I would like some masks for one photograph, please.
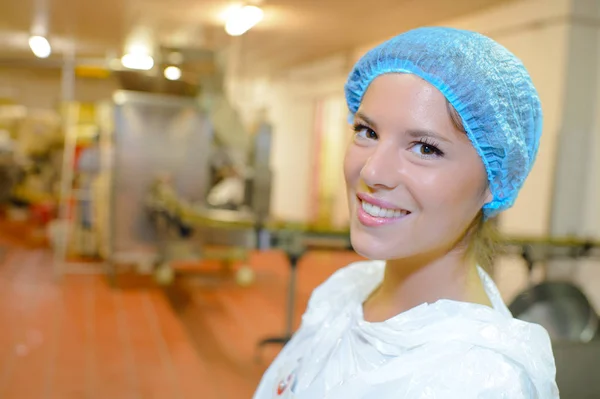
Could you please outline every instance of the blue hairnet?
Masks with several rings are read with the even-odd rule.
[[[438,89],[456,110],[462,119],[467,134],[482,160],[486,170],[493,200],[483,206],[484,219],[490,218],[511,207],[532,167],[537,154],[542,128],[542,112],[539,98],[528,73],[520,60],[498,43],[478,33],[450,28],[434,27],[425,27],[409,31],[387,41],[371,50],[358,61],[349,75],[345,88],[346,100],[351,114],[355,114],[370,83],[381,74],[392,73],[410,73],[420,77]]]

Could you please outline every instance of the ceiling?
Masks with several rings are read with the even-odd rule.
[[[22,63],[35,61],[26,43],[36,15],[44,15],[43,9],[48,9],[48,33],[54,52],[50,59],[36,62],[40,65],[62,62],[62,53],[73,47],[79,59],[103,59],[121,57],[126,41],[136,32],[148,34],[157,48],[169,48],[183,50],[190,54],[197,50],[217,50],[237,41],[243,64],[249,72],[273,71],[318,58],[331,53],[373,42],[417,26],[438,23],[502,3],[508,0],[372,0],[368,2],[360,0],[265,0],[259,2],[265,13],[264,20],[244,36],[233,38],[225,34],[221,15],[233,2],[224,0],[110,0],[95,1],[87,0],[2,0],[0,22],[0,63]]]

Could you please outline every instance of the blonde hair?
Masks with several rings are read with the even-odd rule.
[[[471,228],[470,239],[468,249],[468,253],[476,260],[478,265],[488,272],[492,272],[493,261],[499,251],[500,236],[496,224],[495,220],[483,220],[483,211],[480,211],[474,220]]]

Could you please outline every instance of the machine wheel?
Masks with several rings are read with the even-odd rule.
[[[156,269],[154,273],[154,277],[156,282],[160,285],[165,286],[172,284],[174,280],[174,272],[172,268],[167,264],[160,264]]]
[[[242,265],[238,270],[235,275],[236,282],[239,286],[246,287],[251,285],[255,282],[256,274],[251,267],[247,265]]]

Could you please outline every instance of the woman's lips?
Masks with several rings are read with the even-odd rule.
[[[369,227],[373,227],[395,223],[410,215],[410,212],[394,206],[384,201],[372,198],[363,194],[359,194],[357,200],[357,217],[360,223]],[[385,204],[389,206],[381,206]]]

